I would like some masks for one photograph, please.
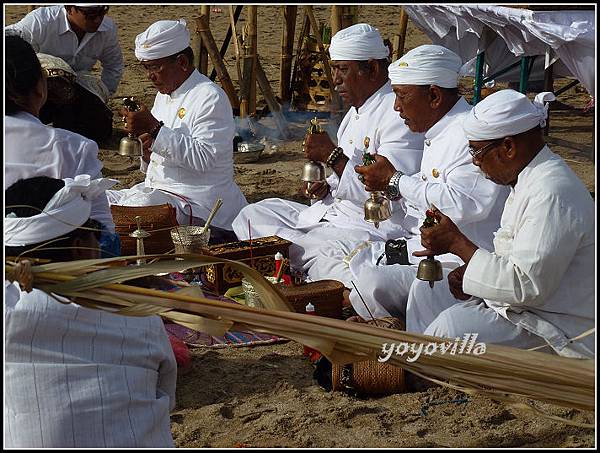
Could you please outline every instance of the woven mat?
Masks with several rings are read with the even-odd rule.
[[[165,322],[165,327],[168,333],[183,341],[186,345],[196,348],[215,348],[238,347],[248,347],[288,342],[289,340],[275,335],[259,333],[251,331],[246,331],[226,332],[224,336],[217,337],[176,324]],[[205,292],[205,297],[211,299],[234,304],[239,303],[231,298],[223,296],[214,296]],[[182,279],[179,274],[170,274],[170,278],[180,284]],[[232,288],[233,291],[227,292],[236,298],[239,297],[239,290],[241,288]],[[175,291],[178,285],[173,285]]]

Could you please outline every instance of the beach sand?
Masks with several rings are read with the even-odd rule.
[[[423,391],[376,398],[362,399],[322,390],[312,378],[313,367],[302,355],[302,346],[292,341],[282,344],[249,348],[193,349],[191,370],[178,378],[177,406],[172,414],[172,430],[177,447],[590,447],[594,446],[595,430],[578,428],[544,418],[531,412],[518,411],[484,397],[471,397],[442,387],[433,387]],[[112,139],[101,145],[100,156],[104,163],[104,175],[120,180],[119,189],[144,180],[137,163],[116,155],[119,139],[124,135],[117,110],[123,96],[135,96],[151,107],[155,92],[134,57],[134,38],[156,20],[185,18],[191,25],[199,7],[171,5],[161,6],[111,6],[109,14],[117,24],[125,60],[125,75],[110,105],[115,111],[115,132]],[[289,122],[293,138],[285,142],[269,136],[262,159],[256,163],[235,165],[235,179],[250,202],[277,196],[307,203],[299,195],[301,166],[305,160],[301,151],[301,141],[309,116],[300,114]],[[594,111],[581,111],[590,98],[587,94],[571,89],[559,98],[565,107],[551,112],[550,136],[590,147],[594,146]],[[278,88],[282,17],[278,6],[261,6],[258,10],[258,52],[275,94]],[[359,19],[380,29],[384,38],[392,39],[398,28],[399,10],[398,6],[366,6],[360,8]],[[589,157],[563,147],[553,146],[553,150],[563,156],[592,192],[595,186],[595,165]],[[535,402],[535,406],[550,414],[585,423],[594,423],[594,414]],[[211,28],[218,46],[223,41],[228,25],[228,6],[218,6],[223,12],[211,12]],[[409,49],[431,41],[409,21],[405,48]],[[27,11],[27,6],[5,5],[6,25],[19,20]],[[233,49],[231,44],[224,61],[237,88]],[[329,6],[315,6],[316,19],[328,22]],[[268,130],[274,130],[274,124],[267,119],[260,121]],[[244,11],[237,26],[240,31],[245,22]],[[299,12],[296,36],[299,32],[302,16]],[[259,93],[259,107],[264,104]],[[557,80],[558,87],[567,81]]]

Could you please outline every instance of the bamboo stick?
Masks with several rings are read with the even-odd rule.
[[[294,85],[296,81],[296,76],[298,68],[298,63],[300,56],[302,53],[302,47],[305,37],[308,36],[310,29],[310,22],[307,15],[306,10],[304,10],[303,23],[299,36],[296,51],[292,73],[291,78],[290,85],[292,97],[293,97]]]
[[[281,107],[275,98],[269,82],[260,61],[260,59],[257,55],[256,63],[257,75],[257,81],[260,88],[269,108],[273,115],[276,124],[283,138],[286,139],[289,137],[286,121],[281,112]]]
[[[341,110],[341,100],[338,94],[335,90],[329,60],[325,51],[321,37],[319,34],[319,27],[313,12],[312,6],[306,4],[305,8],[317,41],[321,58],[322,59],[331,94],[331,106],[333,111],[337,112]]]
[[[240,104],[234,87],[231,79],[219,53],[205,16],[202,15],[196,19],[197,33],[199,33],[202,38],[202,42],[208,54],[211,58],[213,64],[217,70],[218,78],[231,103],[233,109],[238,109]]]
[[[283,105],[291,101],[291,84],[292,62],[293,44],[295,33],[295,27],[297,15],[297,6],[283,6],[283,12],[284,20],[281,44],[282,46],[282,50],[280,68],[280,77],[279,96]]]
[[[240,67],[241,60],[240,45],[237,33],[236,24],[237,20],[234,15],[232,4],[229,8],[230,25],[233,35],[234,46],[236,61],[236,68],[238,79],[238,87],[242,81],[241,65]]]
[[[333,5],[331,7],[331,20],[330,18],[331,26],[331,36],[333,36],[342,29],[342,12],[343,6]]]
[[[198,64],[198,69],[202,74],[207,75],[208,73],[208,52],[206,49],[204,41],[200,34],[199,40],[200,48],[200,52]],[[202,5],[200,11],[201,15],[205,16],[206,20],[207,28],[209,28],[210,24],[210,5]]]
[[[248,36],[248,40],[250,51],[250,55],[252,59],[250,78],[250,87],[248,105],[249,113],[253,115],[256,114],[256,90],[257,44],[257,6],[249,6],[248,29],[249,29]]]
[[[405,41],[407,29],[408,19],[408,15],[403,7],[401,7],[400,12],[400,20],[399,33],[395,36],[394,45],[394,52],[392,58],[394,61],[398,59],[403,55],[404,51]]]
[[[243,8],[243,5],[238,5],[235,10],[235,13],[233,13],[233,5],[229,5],[230,16],[230,20],[233,16],[233,20],[230,21],[230,24],[224,40],[222,45],[220,51],[221,58],[225,58],[226,53],[231,39],[234,31],[240,14]],[[216,77],[216,70],[214,67],[209,78],[214,81]]]

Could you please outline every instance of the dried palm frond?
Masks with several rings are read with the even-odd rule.
[[[264,279],[257,271],[241,263],[203,255],[149,255],[144,258],[161,258],[156,263],[133,266],[114,266],[116,261],[133,260],[139,257],[128,257],[35,265],[31,267],[34,287],[44,291],[76,299],[77,303],[93,308],[137,316],[155,314],[209,333],[221,335],[228,329],[245,329],[277,335],[296,341],[319,351],[333,362],[342,364],[367,360],[376,360],[382,351],[382,345],[404,343],[427,346],[431,342],[442,343],[450,340],[333,319],[296,313],[277,288]],[[595,410],[595,379],[594,360],[570,359],[544,353],[488,344],[484,354],[422,354],[418,360],[410,361],[407,355],[392,354],[387,362],[443,385],[471,394],[480,394],[502,401],[518,409],[527,407],[518,398],[523,397],[576,409]],[[148,289],[121,284],[125,281],[158,273],[171,272],[216,263],[227,263],[251,281],[267,309],[259,309],[207,299],[202,296]],[[7,276],[18,267],[15,262],[5,262],[5,271]],[[181,257],[185,260],[174,261],[173,256]],[[563,420],[579,426],[591,426]]]

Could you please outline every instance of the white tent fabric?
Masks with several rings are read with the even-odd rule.
[[[485,50],[488,67],[487,74],[491,74],[508,66],[523,56],[550,55],[560,60],[553,67],[555,76],[573,76],[581,82],[593,97],[595,93],[595,11],[587,10],[552,11],[537,11],[488,5],[412,5],[404,7],[411,20],[430,37],[433,43],[445,46],[459,54],[465,63],[474,59],[479,51]],[[545,58],[538,58],[529,80],[543,79]],[[504,76],[504,80],[518,80],[518,67]]]

